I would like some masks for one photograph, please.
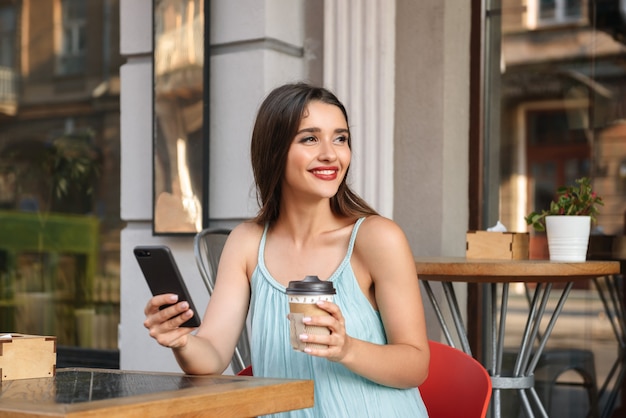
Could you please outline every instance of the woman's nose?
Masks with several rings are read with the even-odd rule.
[[[332,140],[325,140],[320,142],[319,154],[318,159],[326,161],[333,160],[337,158],[336,149],[335,151],[334,146]]]

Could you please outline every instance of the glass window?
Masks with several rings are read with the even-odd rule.
[[[500,200],[497,196],[486,197],[499,202],[499,213],[486,215],[494,218],[484,220],[483,225],[492,225],[499,219],[513,231],[527,231],[524,215],[544,204],[545,188],[571,184],[576,177],[591,176],[595,189],[607,199],[598,219],[597,228],[607,234],[623,233],[626,196],[617,194],[620,162],[626,157],[626,147],[617,147],[618,143],[625,141],[623,125],[626,118],[626,46],[622,35],[626,24],[619,19],[618,2],[604,2],[603,6],[590,11],[587,3],[577,0],[495,0],[487,2],[487,9],[501,10],[501,13],[487,13],[488,39],[499,39],[499,48],[485,48],[485,68],[498,68],[497,72],[486,73],[490,78],[484,80],[487,116],[483,126],[495,128],[487,132],[486,141],[497,142],[500,150],[499,194],[508,198]],[[571,17],[576,18],[576,25],[533,26],[520,24],[531,15],[536,16],[539,22],[564,22]],[[552,180],[545,179],[547,166]],[[535,177],[541,172],[544,178]]]
[[[119,1],[100,2],[104,13],[95,13],[93,18],[103,20],[86,26],[86,7],[94,2],[79,0],[49,0],[36,2],[36,7],[15,8],[15,13],[0,6],[0,34],[7,35],[7,22],[25,22],[14,26],[24,42],[10,41],[14,48],[14,57],[23,57],[21,67],[16,59],[12,70],[20,83],[14,114],[5,112],[6,103],[0,93],[0,254],[0,332],[57,336],[57,367],[85,366],[117,367],[119,355],[117,348],[117,329],[119,322],[120,234],[124,224],[120,218],[120,139],[119,68],[123,61],[115,45],[119,40]],[[86,68],[84,59],[88,53],[107,61],[107,71],[104,75],[101,66]],[[84,73],[91,82],[85,83],[82,78],[58,77],[60,69],[66,75]],[[88,50],[87,39],[93,39],[93,45],[111,45],[107,49]],[[1,5],[22,3],[0,0]],[[3,45],[0,55],[5,57]]]
[[[85,72],[86,24],[86,9],[87,3],[82,0],[62,0],[61,4],[62,12],[62,22],[61,47],[59,55],[59,73],[63,75],[70,75],[81,74]]]
[[[592,231],[591,245],[615,237],[624,238],[626,215],[626,43],[626,23],[619,13],[619,0],[595,1],[565,0],[489,0],[475,2],[485,23],[483,37],[491,42],[481,45],[482,65],[486,70],[481,80],[485,112],[480,124],[486,128],[482,139],[485,150],[498,149],[495,153],[484,152],[485,166],[495,165],[500,170],[482,175],[489,181],[496,181],[499,187],[485,191],[486,205],[497,201],[497,213],[484,213],[481,225],[490,226],[500,220],[510,231],[531,233],[530,258],[548,258],[546,235],[530,230],[523,218],[531,212],[547,209],[558,187],[574,184],[574,180],[583,176],[590,177],[595,191],[605,200]],[[605,312],[596,288],[590,280],[574,287],[548,343],[548,348],[563,347],[591,349],[595,353],[598,384],[602,385],[611,373],[610,359],[615,359],[622,341],[610,331],[610,322],[598,320]],[[610,247],[607,252],[591,253],[591,257],[616,258]],[[547,415],[569,416],[567,411],[551,409]],[[513,302],[526,303],[523,292],[512,297]],[[576,324],[576,333],[564,328],[567,322]],[[518,334],[506,335],[512,341],[521,337],[521,326]],[[566,394],[568,406],[573,404],[572,394]],[[615,291],[615,298],[622,301],[623,293]],[[598,326],[607,326],[607,332],[599,331]]]
[[[574,18],[577,19],[582,16],[582,9],[581,0],[566,0],[562,2],[565,4],[562,6],[564,10],[564,15],[566,19]]]
[[[15,12],[13,6],[0,6],[0,67],[7,67],[12,68],[14,64],[15,46]]]
[[[9,5],[0,5],[0,113],[14,114],[15,110],[16,89],[15,60],[15,42],[16,16],[14,7]]]
[[[539,5],[539,15],[541,20],[546,20],[546,19],[550,20],[556,18],[556,0],[540,0]]]
[[[502,3],[506,5],[516,3],[515,6],[523,6],[507,10],[507,14],[511,13],[510,10],[526,10],[526,15],[520,14],[521,19],[525,18],[529,29],[543,28],[552,26],[577,23],[582,23],[584,17],[583,0],[529,0],[525,1],[521,0],[512,1],[510,0],[504,0]]]
[[[539,0],[539,16],[541,21],[565,21],[573,19],[579,19],[581,16],[581,0]]]
[[[177,0],[173,1],[155,0],[154,5],[155,14],[154,51],[154,110],[155,124],[154,145],[154,234],[194,234],[202,229],[207,208],[202,195],[202,177],[203,121],[206,116],[202,105],[205,92],[203,82],[204,54],[204,16],[198,2],[190,0]],[[178,77],[183,72],[185,77]]]

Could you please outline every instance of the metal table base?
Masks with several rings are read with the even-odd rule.
[[[504,375],[502,368],[510,283],[486,283],[488,293],[487,298],[491,315],[491,330],[498,330],[490,334],[486,363],[488,371],[492,378],[493,393],[491,405],[491,414],[495,417],[502,417],[501,390],[514,390],[518,391],[526,417],[549,417],[534,387],[534,371],[574,283],[566,282],[562,290],[557,303],[544,330],[541,330],[541,323],[546,313],[547,304],[553,287],[552,283],[537,283],[530,303],[530,307],[514,367],[510,375]],[[462,350],[471,355],[471,351],[453,283],[441,281],[447,303]],[[440,305],[428,280],[422,280],[428,297],[431,302],[448,344],[455,347],[455,342]],[[498,305],[498,286],[501,287],[499,308]]]
[[[605,380],[599,389],[598,400],[601,411],[600,418],[608,418],[612,416],[626,373],[626,308],[624,305],[624,298],[623,277],[620,275],[610,275],[600,278],[593,279],[594,283],[603,305],[606,314],[618,344],[618,356],[613,363]],[[600,283],[604,281],[604,286]]]
[[[448,344],[455,346],[451,330],[431,287],[431,282],[441,282],[462,351],[472,354],[454,289],[453,283],[474,283],[483,286],[485,296],[485,308],[478,319],[488,319],[483,325],[485,347],[484,364],[492,377],[493,391],[490,409],[491,415],[499,418],[503,416],[501,394],[519,394],[521,408],[528,417],[547,417],[547,412],[537,393],[534,374],[545,347],[574,283],[585,282],[600,277],[621,274],[619,261],[552,262],[548,260],[530,260],[468,259],[464,257],[416,257],[416,268],[419,279],[423,282],[426,293],[432,304]],[[509,287],[511,283],[523,283],[529,287],[533,284],[534,290],[528,296],[529,309],[522,337],[515,349],[516,360],[513,366],[506,365],[506,376],[503,370],[504,341],[509,303]],[[560,291],[556,304],[551,301],[547,310],[550,293]],[[594,399],[591,406],[597,406]],[[507,346],[507,360],[509,355]]]

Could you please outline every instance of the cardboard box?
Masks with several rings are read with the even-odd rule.
[[[11,333],[9,337],[3,336],[0,340],[0,381],[32,378],[51,377],[55,375],[56,369],[56,337],[19,334]]]
[[[478,231],[468,231],[466,235],[466,258],[471,259],[514,259],[516,260],[529,258],[529,233],[500,232]]]

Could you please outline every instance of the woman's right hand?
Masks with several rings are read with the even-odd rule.
[[[189,304],[185,301],[177,303],[179,297],[175,294],[163,294],[152,297],[148,302],[144,310],[146,317],[144,325],[149,331],[150,336],[156,340],[161,346],[172,348],[181,348],[187,346],[188,336],[195,328],[183,327],[179,326],[196,314],[189,308]],[[172,305],[162,309],[158,308],[164,305]]]

